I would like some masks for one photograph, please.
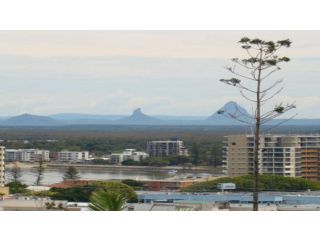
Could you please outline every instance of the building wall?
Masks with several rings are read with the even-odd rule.
[[[152,157],[157,157],[176,156],[186,156],[188,155],[188,151],[184,146],[184,145],[183,141],[179,140],[170,140],[166,141],[151,141],[147,143],[147,153]]]
[[[248,150],[248,144],[247,137],[244,135],[231,135],[230,137],[229,135],[225,145],[223,153],[224,172],[229,176],[236,176],[245,175],[249,173]]]
[[[320,149],[302,149],[301,154],[301,176],[309,180],[320,180],[320,174],[319,170],[320,166]]]
[[[9,187],[0,186],[0,200],[2,197],[6,197],[9,196]]]
[[[6,161],[20,161],[27,162],[39,160],[39,158],[42,158],[42,160],[47,161],[51,160],[50,159],[50,151],[46,150],[32,149],[7,149],[6,152]]]
[[[319,169],[320,163],[319,152],[315,149],[320,149],[320,135],[317,137],[310,135],[276,135],[266,134],[260,136],[259,169],[260,174],[269,174],[282,176],[295,177],[300,176],[311,179],[319,179]],[[238,176],[253,173],[253,153],[254,143],[252,135],[231,135],[226,137],[226,140],[224,146],[224,172],[230,176]],[[308,152],[304,149],[309,149]]]
[[[134,149],[126,149],[121,153],[115,154],[111,154],[110,158],[112,163],[119,164],[126,160],[140,161],[150,156],[147,153],[143,152],[139,152]]]
[[[58,160],[61,161],[81,161],[88,160],[89,158],[89,152],[85,151],[80,152],[72,151],[60,151],[62,152],[58,152]]]
[[[2,187],[2,189],[5,185],[5,161],[4,163],[5,155],[5,147],[1,146],[0,147],[0,187]]]

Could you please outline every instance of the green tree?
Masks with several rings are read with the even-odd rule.
[[[51,199],[56,200],[66,200],[70,202],[88,202],[91,194],[98,189],[96,188],[98,187],[91,185],[87,185],[89,186],[83,186],[68,188],[52,188],[50,191],[50,195]]]
[[[88,202],[93,192],[100,190],[108,191],[113,192],[117,192],[126,198],[128,202],[137,202],[138,199],[136,194],[132,187],[117,181],[111,182],[98,182],[85,186],[81,186],[68,188],[62,189],[64,188],[52,188],[50,191],[50,195],[51,199],[56,200],[66,200],[72,202]]]
[[[213,145],[210,151],[209,158],[209,165],[211,165],[215,167],[222,165],[222,147],[218,145],[214,145],[214,147]]]
[[[253,128],[254,136],[253,159],[253,174],[254,178],[253,189],[253,210],[258,212],[258,195],[259,173],[259,148],[261,125],[270,122],[270,121],[295,107],[293,104],[283,104],[275,105],[273,109],[263,112],[262,111],[265,103],[280,93],[283,88],[280,84],[282,84],[282,80],[277,80],[272,83],[268,83],[266,80],[274,73],[280,70],[279,63],[291,61],[288,57],[280,57],[276,54],[280,48],[285,47],[287,48],[291,46],[291,42],[289,39],[276,41],[265,41],[257,38],[251,39],[247,37],[243,37],[239,42],[242,49],[247,53],[247,58],[240,59],[236,57],[232,59],[234,65],[226,68],[228,71],[235,76],[229,79],[221,79],[222,82],[231,86],[237,87],[244,98],[253,104],[253,116],[249,115],[239,109],[235,112],[226,112],[222,109],[217,113],[222,114],[226,114],[227,116],[249,125]]]
[[[68,168],[64,174],[63,179],[65,180],[67,179],[72,180],[76,180],[80,179],[80,175],[76,168],[72,166],[68,167]]]
[[[15,161],[13,167],[8,169],[8,173],[9,177],[10,178],[12,182],[16,183],[20,182],[20,178],[22,177],[21,169],[18,164],[18,161]]]
[[[89,209],[93,211],[121,211],[125,208],[126,204],[126,199],[123,195],[118,192],[111,191],[105,190],[98,190],[91,195],[90,200]]]
[[[36,169],[36,175],[37,175],[35,183],[36,186],[40,186],[42,183],[44,171],[45,171],[44,162],[42,155],[38,155],[40,156],[37,156],[37,159],[38,165]]]
[[[10,188],[9,189],[9,190],[11,194],[22,193],[27,193],[30,191],[25,188],[29,187],[27,185],[22,183],[18,181],[14,182],[15,181],[8,183],[5,185]]]
[[[193,163],[195,166],[196,167],[198,166],[200,155],[199,147],[198,144],[193,144],[192,149],[192,155]]]

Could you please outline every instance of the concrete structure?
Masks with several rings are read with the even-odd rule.
[[[46,150],[32,149],[6,149],[5,157],[6,161],[14,161],[31,162],[39,160],[39,158],[40,158],[45,161],[49,161],[50,159],[50,151]]]
[[[171,140],[163,141],[151,141],[147,143],[147,152],[150,156],[151,157],[157,157],[176,156],[188,156],[188,151],[186,147],[184,146],[184,142],[180,140],[176,139],[169,139]]]
[[[300,176],[308,179],[319,180],[320,176],[319,161],[320,163],[320,135],[276,135],[266,134],[260,136],[259,169],[260,174],[268,174],[295,177]],[[253,173],[253,155],[254,141],[252,135],[231,135],[226,137],[223,159],[224,167],[224,173],[230,176],[238,176]]]
[[[60,161],[76,162],[80,162],[89,160],[89,152],[87,151],[79,151],[81,152],[75,151],[69,151],[65,150],[65,151],[58,152],[57,156],[57,160]]]
[[[0,211],[56,211],[67,210],[67,201],[56,201],[51,200],[48,198],[35,198],[25,197],[21,197],[17,199],[7,199],[0,201]]]
[[[148,154],[144,152],[139,152],[135,150],[137,149],[126,149],[121,153],[115,154],[111,154],[110,157],[111,162],[117,164],[119,164],[126,160],[140,161],[149,157],[149,154]]]
[[[9,187],[0,186],[0,199],[8,197],[10,192],[9,191]]]
[[[1,146],[0,147],[0,187],[2,187],[2,189],[5,185],[5,161],[4,163],[5,155],[5,147]]]

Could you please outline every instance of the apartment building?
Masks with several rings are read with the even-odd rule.
[[[89,152],[87,151],[69,151],[65,150],[57,153],[57,160],[60,161],[70,161],[79,162],[89,160]]]
[[[32,162],[40,159],[40,158],[45,161],[49,161],[50,159],[49,154],[50,156],[50,151],[46,150],[32,149],[6,149],[5,153],[5,157],[6,161],[15,161]]]
[[[1,146],[0,147],[0,188],[2,189],[5,185],[5,161],[4,163],[5,155],[5,147]]]
[[[305,179],[314,180],[320,180],[320,135],[308,135],[304,136],[300,136],[301,151],[301,177],[302,175]]]
[[[188,149],[184,146],[184,142],[180,140],[176,139],[169,139],[171,140],[161,141],[151,141],[147,143],[147,153],[148,153],[150,157],[157,157],[176,156],[188,156]]]
[[[149,157],[149,154],[142,152],[136,151],[136,149],[126,149],[121,153],[115,153],[110,155],[110,159],[112,163],[119,164],[126,160],[140,161]]]
[[[301,176],[307,179],[320,180],[320,135],[276,135],[266,134],[260,136],[259,167],[260,174],[268,174],[295,177],[296,176]],[[224,173],[230,176],[238,176],[253,173],[253,154],[254,142],[253,135],[231,135],[226,137],[224,144],[223,165],[224,163]]]

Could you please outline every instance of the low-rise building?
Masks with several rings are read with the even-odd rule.
[[[136,149],[126,149],[121,153],[115,153],[110,155],[110,159],[112,163],[116,164],[120,164],[124,161],[129,160],[137,161],[137,162],[147,158],[150,156],[147,153],[143,152],[136,151]]]
[[[89,160],[89,152],[87,151],[70,151],[66,150],[64,151],[58,152],[57,156],[57,160],[60,161],[77,162],[85,161]]]
[[[32,149],[6,149],[5,154],[5,160],[8,161],[14,161],[31,162],[39,160],[40,157],[43,161],[49,161],[50,159],[50,151],[46,150]]]

